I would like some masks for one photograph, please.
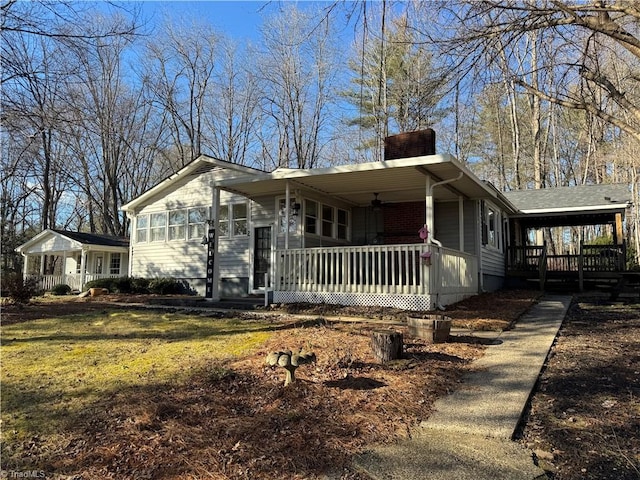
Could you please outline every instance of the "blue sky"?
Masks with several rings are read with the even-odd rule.
[[[264,18],[277,12],[286,1],[255,0],[255,1],[143,1],[143,11],[145,16],[150,17],[154,23],[161,21],[165,13],[176,20],[183,17],[187,20],[195,19],[201,22],[209,23],[218,31],[236,40],[256,40],[259,35],[259,30]],[[300,9],[308,6],[328,5],[333,2],[321,1],[294,2]]]

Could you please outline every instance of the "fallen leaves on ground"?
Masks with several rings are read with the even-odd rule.
[[[636,298],[613,302],[606,295],[580,296],[571,306],[560,334],[550,354],[547,366],[541,377],[538,389],[533,397],[521,441],[535,452],[541,466],[547,470],[554,480],[640,480],[640,361],[640,305]]]
[[[349,469],[352,456],[375,443],[388,443],[410,435],[413,427],[430,415],[435,400],[455,390],[473,360],[481,355],[485,347],[466,334],[464,340],[434,345],[408,336],[405,328],[397,325],[406,312],[347,307],[326,307],[321,315],[310,307],[297,306],[297,313],[307,313],[303,322],[290,312],[258,312],[247,315],[273,315],[274,335],[250,356],[201,366],[187,381],[123,389],[104,396],[63,431],[52,444],[45,437],[34,440],[31,444],[4,446],[14,464],[6,467],[16,469],[41,469],[45,472],[85,479],[132,478],[174,479],[204,478],[225,479],[313,479],[329,473],[335,478],[353,479],[366,478]],[[507,328],[537,299],[537,292],[509,291],[477,296],[442,312],[472,331],[487,328]],[[302,348],[316,353],[317,363],[299,367],[296,383],[284,388],[284,370],[267,366],[264,359],[270,351]],[[373,357],[369,343],[370,331],[390,328],[404,333],[405,358],[380,366]],[[27,305],[22,311],[26,319],[63,313],[79,313],[84,308],[114,308],[106,298],[100,301]],[[327,321],[332,315],[359,317],[359,322]],[[11,321],[20,321],[19,313],[3,312]],[[396,323],[388,328],[380,325],[384,319]],[[17,461],[17,451],[24,455]]]

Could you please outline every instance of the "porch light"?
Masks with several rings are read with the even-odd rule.
[[[296,202],[291,205],[292,213],[292,215],[296,217],[299,215],[301,208],[301,204],[297,202]]]

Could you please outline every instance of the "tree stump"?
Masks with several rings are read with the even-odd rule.
[[[384,363],[388,362],[388,361],[402,358],[403,344],[403,338],[402,333],[393,331],[373,331],[371,334],[371,345],[374,355],[379,362]]]

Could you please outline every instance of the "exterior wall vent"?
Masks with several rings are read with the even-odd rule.
[[[384,160],[389,160],[429,155],[436,155],[435,140],[435,131],[432,129],[419,130],[421,131],[408,132],[386,137],[384,144]]]

